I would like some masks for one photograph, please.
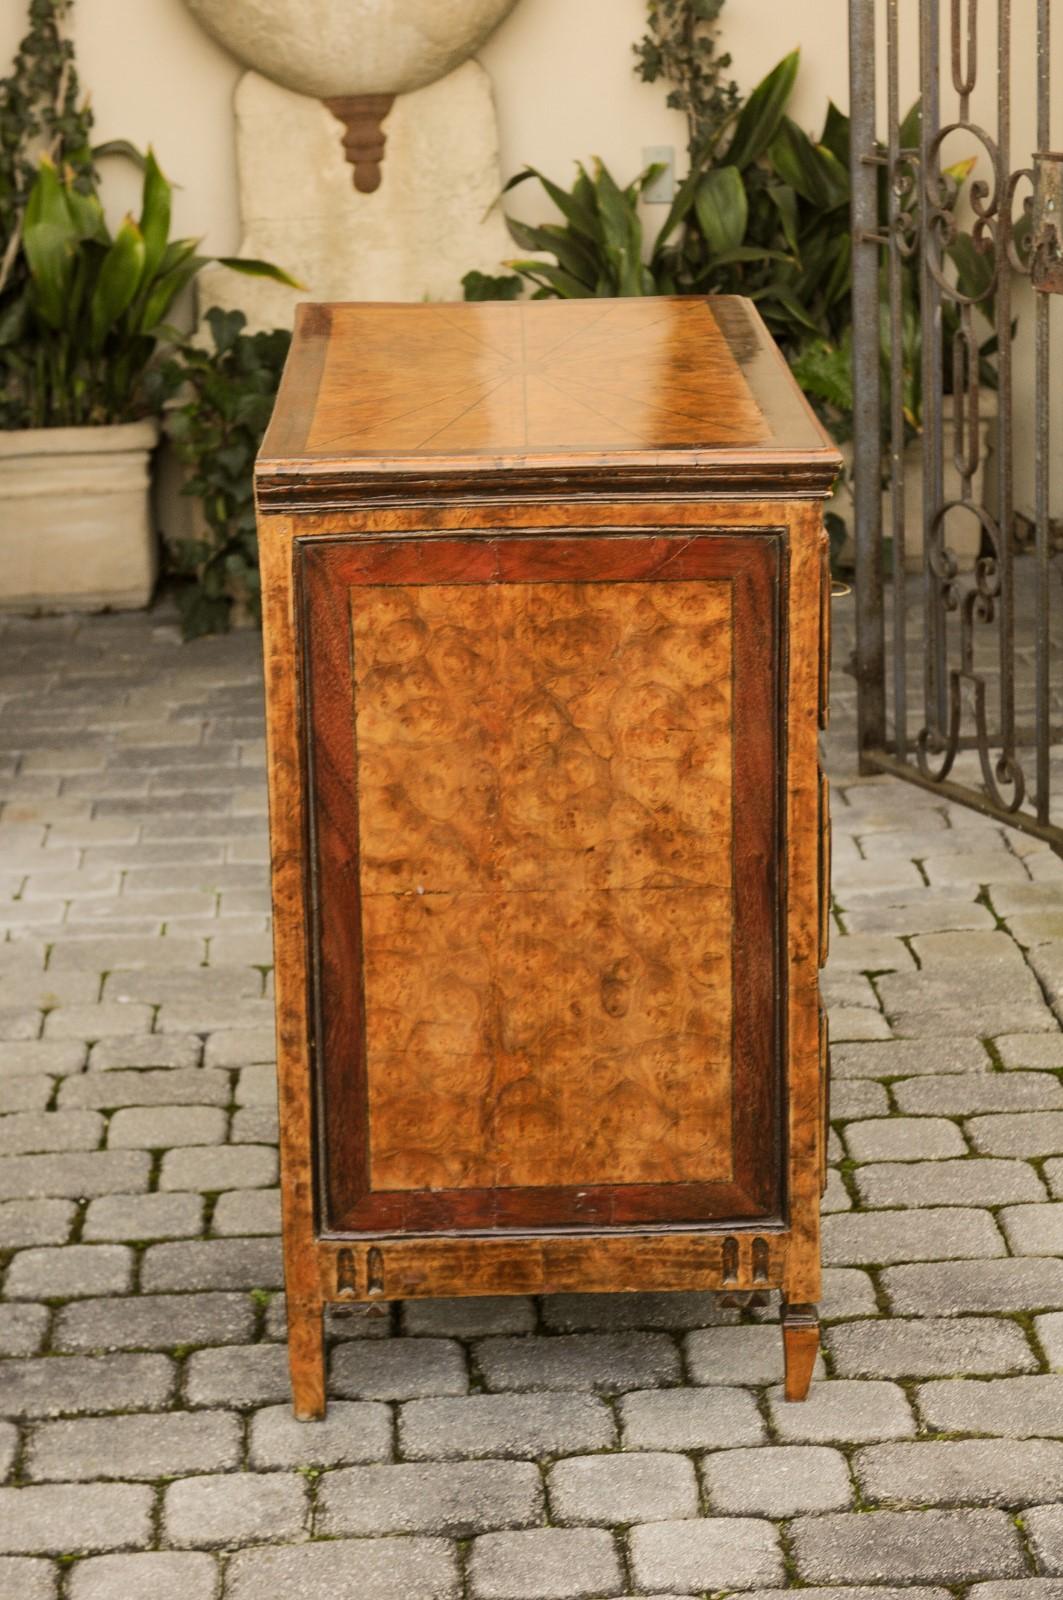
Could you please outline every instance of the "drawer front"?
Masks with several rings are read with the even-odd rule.
[[[613,530],[593,534],[309,540],[300,553],[310,790],[319,1183],[323,1229],[338,1233],[674,1224],[778,1215],[781,1207],[779,936],[782,535]]]

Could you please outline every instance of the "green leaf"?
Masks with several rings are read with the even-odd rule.
[[[141,213],[139,226],[144,242],[144,258],[139,289],[144,290],[153,279],[163,259],[169,239],[172,188],[158,166],[153,151],[149,146],[145,163]]]
[[[592,247],[572,234],[570,230],[549,224],[538,227],[532,227],[514,218],[506,218],[513,240],[523,249],[542,252],[556,256],[558,262],[565,270],[592,286],[598,268]]]
[[[563,298],[593,298],[594,290],[561,269],[536,260],[514,260],[503,263],[554,295]]]
[[[160,267],[136,316],[136,325],[139,332],[155,336],[175,298],[207,263],[207,259],[194,254],[196,245],[192,244],[190,251],[182,256],[168,269]]]
[[[274,264],[255,258],[216,257],[218,264],[242,275],[268,279],[300,291],[305,291],[307,286]]]
[[[461,281],[465,300],[470,302],[487,301],[510,301],[518,299],[522,291],[521,277],[512,274],[500,275],[490,275],[474,270],[465,274]]]
[[[795,50],[781,60],[753,91],[738,117],[727,155],[728,163],[743,169],[764,155],[773,141],[795,82],[798,68],[800,52]]]
[[[71,216],[63,186],[53,163],[43,157],[29,195],[23,220],[23,245],[33,286],[34,308],[47,325],[58,331],[64,324],[66,300],[73,277],[78,230]]]
[[[819,143],[831,152],[843,166],[848,167],[850,158],[851,140],[850,117],[830,101],[823,129]]]
[[[595,185],[606,253],[614,276],[613,291],[622,297],[643,294],[641,251],[642,231],[635,203],[619,187],[603,163],[595,160]]]
[[[765,191],[778,213],[786,242],[795,256],[801,255],[798,239],[798,215],[796,194],[792,186],[785,184],[770,184]]]
[[[527,166],[504,185],[501,196],[531,178],[537,179],[560,212],[577,231],[600,242],[601,234],[593,188],[582,164],[577,163],[577,178],[571,192],[566,191],[535,168]]]
[[[92,158],[96,160],[111,156],[121,156],[131,161],[142,170],[146,170],[150,157],[150,149],[147,157],[134,145],[126,139],[116,139],[97,144],[92,147]]]
[[[748,200],[742,176],[735,165],[727,165],[710,170],[699,183],[695,195],[695,211],[700,228],[710,249],[715,256],[738,249],[744,239],[748,216]]]
[[[901,149],[918,149],[920,142],[921,120],[921,100],[917,99],[912,105],[902,120],[899,131],[899,145]]]
[[[849,175],[846,169],[826,147],[815,145],[801,129],[788,118],[783,118],[772,142],[770,152],[772,163],[780,178],[806,200],[821,210],[833,210],[848,204],[850,191]]]
[[[818,334],[820,329],[806,308],[790,288],[776,281],[762,289],[752,291],[750,298],[759,302],[767,300],[776,304],[784,309],[791,320],[798,326]]]
[[[748,262],[773,260],[782,263],[792,264],[792,258],[784,252],[760,247],[742,245],[715,257],[711,265],[718,266]]]
[[[128,215],[116,233],[114,241],[103,260],[89,302],[90,326],[90,347],[95,354],[100,352],[109,333],[132,303],[140,283],[145,257],[145,242],[138,226]]]
[[[852,359],[850,339],[840,347],[832,346],[827,340],[811,340],[801,350],[791,363],[793,372],[804,392],[826,402],[844,414],[851,415],[853,408]]]

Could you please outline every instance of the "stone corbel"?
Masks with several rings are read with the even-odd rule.
[[[353,169],[353,182],[356,190],[365,194],[373,193],[381,184],[381,167],[387,139],[382,124],[394,102],[395,96],[390,93],[326,97],[324,103],[330,112],[343,124],[344,132],[342,142],[346,157]]]

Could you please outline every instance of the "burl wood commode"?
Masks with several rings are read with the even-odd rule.
[[[737,298],[303,307],[257,476],[265,625],[287,1311],[295,1413],[307,1419],[324,1413],[323,1306],[414,1297],[710,1288],[743,1299],[779,1287],[788,1397],[806,1394],[818,1344],[819,1204],[825,1155],[826,1046],[816,980],[827,938],[827,809],[816,735],[826,716],[829,581],[821,509],[840,462],[751,306]]]

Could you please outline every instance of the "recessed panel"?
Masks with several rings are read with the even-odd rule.
[[[725,1181],[732,1177],[732,812],[734,631],[731,581],[359,585],[351,590],[369,1185],[386,1191]]]

